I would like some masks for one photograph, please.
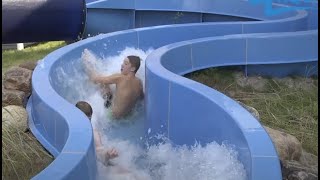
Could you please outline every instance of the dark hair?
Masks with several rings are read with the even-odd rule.
[[[90,104],[84,101],[80,101],[76,103],[76,107],[80,109],[83,113],[85,113],[88,118],[89,118],[90,121],[91,119],[91,115],[92,117],[93,112],[92,108]]]
[[[129,60],[130,64],[134,67],[135,67],[135,74],[137,72],[140,66],[140,61],[141,61],[140,57],[136,56],[127,56],[127,57]]]

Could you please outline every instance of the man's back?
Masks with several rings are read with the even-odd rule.
[[[116,85],[116,90],[114,100],[113,99],[112,112],[114,117],[117,118],[126,116],[134,107],[136,103],[143,95],[143,90],[141,80],[136,77],[122,75],[119,79],[119,81]]]

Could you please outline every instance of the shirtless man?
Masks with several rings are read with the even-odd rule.
[[[90,65],[88,61],[90,56],[86,55],[86,54],[90,53],[86,48],[82,54],[82,58],[84,62],[85,68],[88,74],[90,79],[95,83],[99,84],[101,88],[103,97],[106,101],[105,106],[109,107],[111,103],[111,110],[113,118],[117,119],[122,118],[129,114],[132,110],[138,100],[143,98],[143,88],[141,80],[135,76],[135,75],[138,70],[140,66],[140,58],[136,56],[127,56],[124,60],[121,66],[121,73],[114,74],[110,76],[106,76],[98,75],[93,69]],[[111,84],[116,84],[116,90],[115,95],[112,95],[111,90],[109,86]]]

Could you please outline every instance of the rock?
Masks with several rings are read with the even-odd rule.
[[[291,160],[289,161],[283,161],[281,166],[283,179],[290,180],[317,180],[318,178],[318,174],[308,167],[301,164],[297,161]]]
[[[286,160],[294,160],[299,161],[302,153],[302,146],[298,139],[295,137],[289,134],[276,130],[273,129],[266,126],[264,126],[265,130],[267,131],[271,138],[275,146],[279,157],[282,162],[283,162]]]
[[[21,91],[15,90],[8,90],[4,88],[2,88],[2,106],[13,105],[15,105],[25,107],[27,102],[27,98],[26,93]]]
[[[27,121],[28,115],[26,109],[22,107],[13,105],[9,105],[9,106],[2,107],[2,126],[7,126],[17,128],[20,132],[24,132],[28,127]]]
[[[239,73],[235,73],[235,75],[236,83],[241,87],[245,87],[249,86],[258,91],[263,91],[265,88],[267,82],[268,81],[260,76],[257,76],[245,77],[242,72],[237,72]]]
[[[310,168],[310,171],[313,173],[318,175],[318,158],[317,156],[307,152],[304,150],[302,150],[302,154],[300,158],[299,163],[300,163],[304,166]]]
[[[303,171],[295,171],[288,175],[287,179],[290,180],[318,180],[318,176],[311,173],[307,173]]]
[[[37,64],[37,61],[28,61],[26,62],[25,62],[19,65],[19,67],[27,69],[33,71],[35,68]]]
[[[5,72],[4,77],[4,85],[5,89],[10,90],[17,90],[25,92],[28,97],[31,93],[31,79],[32,71],[24,68],[18,67],[14,67]]]
[[[237,101],[238,103],[246,109],[258,120],[260,120],[260,116],[258,111],[254,108],[243,103],[239,101]]]

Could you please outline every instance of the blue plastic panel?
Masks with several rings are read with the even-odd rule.
[[[31,179],[33,180],[54,179],[96,179],[96,163],[95,159],[90,158],[95,154],[94,150],[90,151],[89,151],[87,155],[86,154],[78,153],[61,153],[58,158],[49,165],[46,169],[42,171],[36,176]],[[90,170],[88,173],[88,169]]]
[[[242,27],[241,23],[236,24],[230,23],[221,23],[216,24],[212,23],[213,24],[190,24],[186,25],[168,26],[161,26],[153,28],[143,28],[138,31],[139,41],[139,48],[145,50],[151,47],[155,48],[163,46],[171,43],[193,39],[212,36],[218,36],[230,34],[237,34],[242,32]],[[170,36],[170,38],[163,38],[158,34],[165,34],[166,36]],[[152,39],[152,41],[149,40]]]
[[[172,51],[172,53],[168,52],[170,53],[165,54],[166,57],[162,59],[161,64],[170,71],[177,74],[183,74],[183,72],[185,72],[191,69],[192,69],[193,65],[191,57],[191,46],[189,45],[190,46],[185,46],[175,50],[176,51]]]
[[[161,0],[152,0],[154,1],[146,0],[137,0],[139,1],[135,1],[135,9],[140,10],[170,10],[174,11],[178,10],[185,11],[190,11],[195,12],[199,10],[201,10],[199,6],[200,5],[200,1],[194,1],[176,0],[165,1]]]
[[[268,180],[273,179],[279,179],[279,176],[281,179],[281,171],[278,170],[281,168],[280,165],[278,158],[274,157],[253,157],[252,160],[252,172],[253,172],[250,179],[264,179]],[[265,173],[266,169],[269,172],[273,172],[271,173]]]
[[[135,28],[153,26],[158,25],[175,24],[192,23],[196,23],[201,22],[201,14],[197,13],[184,12],[180,12],[160,11],[136,11],[135,14]]]
[[[260,21],[257,19],[243,17],[231,16],[215,14],[210,14],[206,13],[202,15],[202,22],[224,22],[233,21],[231,22],[238,21]]]
[[[91,37],[97,35],[101,33],[107,33],[121,30],[130,29],[134,27],[134,12],[133,10],[111,9],[101,9],[98,8],[94,9],[88,9],[87,19],[85,33],[85,37]]]
[[[263,38],[247,38],[247,64],[267,64],[275,62],[273,61],[280,62],[290,62],[313,61],[317,60],[318,54],[318,35],[317,31],[311,31],[309,32],[302,32],[294,36],[290,35],[289,36],[279,34],[275,36],[276,35],[264,35]]]
[[[257,129],[247,130],[243,133],[246,137],[247,142],[249,142],[250,146],[250,152],[252,157],[260,157],[258,156],[275,158],[278,156],[273,144],[271,140],[270,142],[270,138],[266,131],[261,127],[262,128]],[[259,142],[264,142],[263,146],[261,143],[259,146]]]
[[[178,83],[172,82],[170,89],[170,112],[168,128],[169,130],[169,137],[175,144],[184,145],[182,144],[193,145],[196,141],[204,145],[210,142],[215,141],[219,143],[226,142],[234,145],[240,148],[245,148],[247,146],[240,128],[232,119],[223,108],[222,108],[216,103],[224,103],[222,102],[213,102],[212,100],[216,96],[220,96],[222,94],[213,92],[209,87],[200,87],[203,86],[194,82],[187,82],[191,80],[182,80]],[[203,90],[207,92],[206,94],[198,93]],[[182,103],[181,99],[191,103]],[[209,93],[212,98],[207,98]],[[190,87],[185,87],[186,84]],[[226,99],[227,101],[232,99]]]
[[[146,117],[150,117],[151,121],[146,121],[146,134],[151,137],[152,136],[158,134],[164,134],[166,137],[168,134],[168,128],[167,130],[168,122],[168,115],[169,93],[169,84],[168,80],[162,78],[157,76],[153,72],[148,69],[146,69],[146,81],[145,80],[146,85],[152,89],[152,93],[146,92],[145,99],[145,105],[155,110],[153,111],[146,111]],[[156,94],[162,94],[165,96],[156,96]],[[163,108],[156,108],[159,106]],[[150,133],[149,135],[148,130]]]
[[[241,65],[245,64],[246,56],[246,40],[244,39],[235,39],[227,41],[222,39],[219,40],[213,41],[212,42],[192,44],[192,57],[193,67],[197,69],[202,69],[202,67],[206,67],[214,65],[215,66]]]
[[[252,22],[244,23],[243,29],[243,33],[255,33],[270,32],[274,32],[301,31],[306,30],[308,29],[307,24],[307,12],[303,11],[295,17],[284,19],[283,19],[276,21],[256,22]]]

